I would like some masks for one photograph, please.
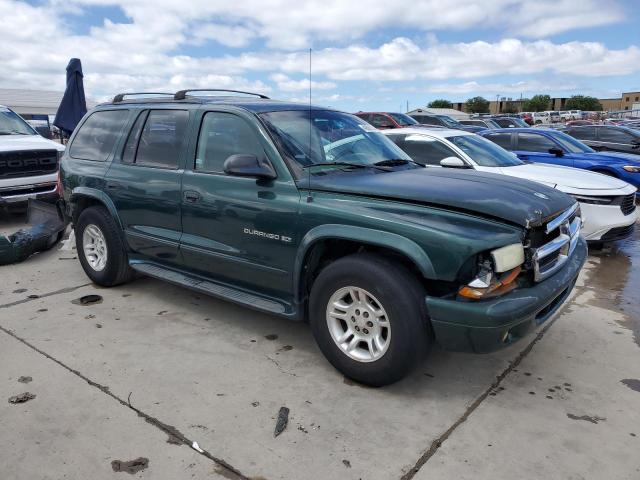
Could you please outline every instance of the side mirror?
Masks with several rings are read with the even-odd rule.
[[[440,162],[440,166],[450,168],[469,168],[469,166],[461,159],[457,157],[447,157],[441,160]]]
[[[555,147],[548,149],[548,151],[549,153],[556,156],[557,157],[561,157],[564,155],[564,151],[562,149]]]
[[[635,149],[640,148],[640,140],[633,140],[631,141],[632,149]]]
[[[275,179],[277,176],[275,171],[270,163],[266,160],[259,160],[255,155],[237,154],[229,157],[225,160],[223,168],[225,173],[233,176],[250,177],[269,179]]]

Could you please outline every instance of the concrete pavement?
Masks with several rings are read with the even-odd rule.
[[[255,312],[147,278],[109,290],[90,285],[73,252],[48,251],[17,265],[3,267],[0,289],[0,389],[0,445],[0,471],[3,478],[128,478],[126,473],[113,471],[112,462],[148,458],[148,467],[134,474],[139,478],[393,479],[506,478],[638,478],[640,465],[640,394],[628,380],[640,379],[636,304],[627,289],[638,273],[637,237],[627,250],[607,250],[591,257],[570,303],[543,331],[501,352],[489,355],[453,354],[435,349],[410,378],[384,389],[366,388],[344,379],[322,357],[307,326]],[[281,406],[290,408],[288,429],[274,439],[276,417]],[[5,400],[24,391],[35,393],[37,398],[16,406]],[[76,301],[85,295],[100,295],[102,302],[85,306]],[[18,383],[19,376],[33,376],[31,384]],[[202,453],[190,445],[196,440]]]

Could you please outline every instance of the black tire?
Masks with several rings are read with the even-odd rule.
[[[129,266],[127,252],[117,225],[114,219],[104,207],[92,206],[82,211],[74,227],[78,257],[83,268],[88,277],[96,284],[107,287],[115,286],[130,281],[133,277],[133,271]],[[83,237],[85,230],[90,225],[95,225],[102,233],[106,242],[107,258],[106,264],[102,270],[98,271],[91,266],[86,258],[83,246]]]
[[[370,254],[355,254],[337,260],[322,270],[312,286],[309,308],[309,319],[314,336],[322,352],[333,366],[346,376],[363,384],[374,386],[384,386],[402,379],[427,352],[431,342],[431,337],[428,317],[424,300],[424,290],[416,278],[404,267],[381,256]],[[351,358],[336,344],[329,330],[327,319],[327,307],[332,295],[342,288],[350,286],[357,287],[372,293],[387,313],[390,326],[390,338],[388,347],[382,356],[376,360],[363,362]]]

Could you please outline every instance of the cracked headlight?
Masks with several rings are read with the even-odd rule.
[[[476,300],[492,297],[504,294],[512,290],[516,287],[515,281],[522,270],[521,266],[525,260],[524,249],[522,244],[518,243],[499,248],[490,252],[491,260],[487,259],[479,264],[479,272],[473,280],[459,290],[458,294],[466,298]]]

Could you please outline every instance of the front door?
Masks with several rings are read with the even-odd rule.
[[[127,241],[134,254],[163,263],[180,263],[179,250],[179,243],[181,232],[181,189],[182,165],[186,144],[186,135],[190,113],[186,110],[174,109],[143,110],[139,113],[130,131],[123,149],[116,156],[106,176],[106,185],[107,193],[114,203],[124,228]]]
[[[298,239],[294,238],[300,198],[297,188],[282,162],[274,161],[275,151],[266,134],[257,124],[255,118],[243,112],[219,111],[203,111],[197,120],[200,125],[197,143],[190,153],[182,184],[182,219],[183,231],[181,250],[186,266],[196,272],[216,280],[284,299],[291,299],[292,274]],[[261,179],[227,175],[224,171],[224,161],[232,155],[254,155],[271,161],[278,175],[277,179]]]

